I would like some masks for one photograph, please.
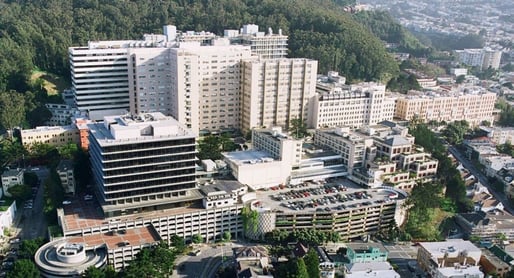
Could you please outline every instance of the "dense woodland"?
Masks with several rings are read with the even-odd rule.
[[[276,31],[280,28],[289,36],[290,56],[311,58],[319,60],[319,72],[330,70],[338,70],[350,80],[378,80],[387,81],[399,73],[399,69],[393,58],[386,52],[381,41],[365,27],[357,22],[352,15],[343,11],[344,6],[355,1],[315,0],[219,0],[215,1],[203,0],[164,0],[160,1],[146,0],[135,1],[87,0],[78,1],[58,0],[1,0],[0,8],[0,91],[13,89],[21,93],[30,89],[26,81],[32,70],[39,69],[63,76],[69,75],[67,48],[71,46],[84,45],[90,40],[125,39],[138,39],[145,33],[161,33],[162,25],[173,24],[180,30],[204,30],[222,34],[223,30],[240,28],[243,24],[252,23],[259,24],[263,31],[270,27]],[[376,14],[368,14],[361,21],[378,22],[370,19]]]

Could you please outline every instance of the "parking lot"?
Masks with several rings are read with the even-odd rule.
[[[390,202],[402,197],[390,190],[376,189],[364,189],[346,179],[335,179],[327,182],[321,181],[306,182],[296,185],[280,185],[272,187],[268,190],[262,190],[257,192],[257,196],[258,202],[254,203],[255,206],[269,208],[277,211],[300,210],[323,211],[342,210],[370,205],[374,203],[378,204],[386,202]]]

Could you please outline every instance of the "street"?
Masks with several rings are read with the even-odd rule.
[[[45,237],[47,233],[47,226],[46,221],[43,210],[44,184],[49,175],[48,169],[43,167],[28,169],[28,170],[36,174],[40,180],[40,184],[37,189],[37,192],[34,199],[32,209],[28,208],[24,208],[20,205],[19,213],[21,213],[21,220],[17,228],[19,233],[19,237],[24,240],[27,239],[33,239],[39,237]]]
[[[499,201],[503,203],[505,210],[511,214],[513,214],[514,210],[510,202],[503,192],[499,192],[492,188],[489,183],[487,178],[466,158],[454,147],[450,146],[448,149],[449,152],[454,155],[457,160],[473,175],[477,178],[482,185],[488,188],[489,192]]]
[[[230,246],[205,246],[207,245],[194,249],[197,250],[201,250],[201,253],[196,256],[188,255],[184,255],[178,258],[175,263],[177,266],[177,270],[173,273],[172,277],[177,278],[193,278],[214,277],[222,261],[222,257],[230,257],[232,254],[232,250]]]

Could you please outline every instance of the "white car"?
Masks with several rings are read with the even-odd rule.
[[[92,200],[93,198],[93,196],[91,195],[85,195],[84,198],[85,201]]]
[[[64,205],[68,205],[72,203],[71,201],[67,200],[66,200],[61,203]]]

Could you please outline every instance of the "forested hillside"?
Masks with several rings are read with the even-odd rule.
[[[202,30],[211,31],[221,34],[224,29],[240,28],[243,24],[252,23],[260,25],[263,31],[270,27],[275,30],[282,29],[289,37],[290,57],[306,57],[319,60],[319,71],[338,70],[350,80],[381,80],[386,81],[399,73],[398,67],[392,57],[387,53],[379,40],[369,30],[358,23],[348,14],[342,11],[343,5],[352,4],[353,0],[167,0],[0,0],[0,92],[12,89],[22,92],[29,89],[26,81],[31,71],[36,68],[65,76],[70,72],[67,63],[67,47],[74,45],[84,45],[89,40],[124,39],[138,39],[144,33],[161,33],[162,25],[173,24],[180,30]]]
[[[365,11],[359,12],[354,15],[354,19],[368,28],[371,32],[384,41],[391,43],[398,43],[400,51],[404,51],[416,56],[423,56],[429,53],[430,49],[425,46],[405,28],[391,16],[388,12],[379,10],[375,11]]]

